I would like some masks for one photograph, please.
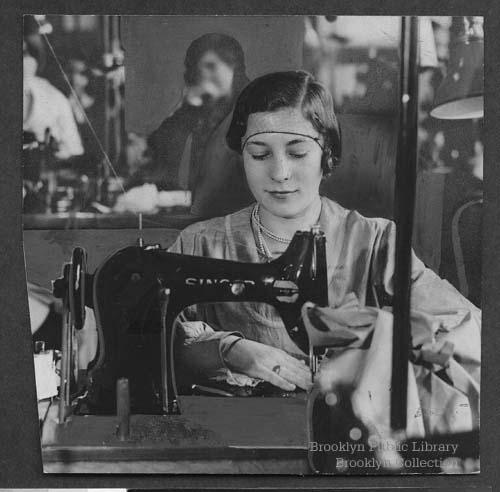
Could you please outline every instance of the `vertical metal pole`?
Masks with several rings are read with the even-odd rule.
[[[402,17],[401,40],[401,54],[399,136],[397,154],[395,189],[396,250],[395,261],[394,288],[394,313],[391,390],[391,426],[394,431],[406,430],[407,421],[407,390],[409,357],[411,346],[410,308],[412,237],[416,180],[418,112],[418,17]]]
[[[107,70],[108,66],[112,63],[110,60],[111,55],[110,50],[110,20],[108,15],[104,15],[103,18],[102,30],[103,42],[103,68],[104,74],[103,78],[104,90],[104,148],[106,155],[110,156],[110,120],[111,116],[110,111],[110,85]],[[105,188],[107,184],[107,179],[109,175],[109,170],[107,164],[106,159],[102,159],[100,163],[97,175],[98,175],[97,194],[97,201],[106,202],[106,197]]]
[[[119,161],[121,149],[121,136],[122,128],[121,124],[122,108],[123,103],[121,99],[119,80],[115,74],[112,80],[113,90],[113,100],[114,104],[112,116],[113,124],[113,151],[114,151],[112,164],[116,165]],[[120,17],[116,15],[111,17],[111,49],[113,56],[113,63],[117,63],[117,59],[120,49],[119,25]]]
[[[103,57],[104,79],[105,124],[104,129],[104,148],[109,157],[110,153],[109,142],[109,132],[110,110],[109,106],[110,102],[109,85],[109,80],[107,74],[107,69],[111,62],[110,59],[110,21],[109,16],[105,15],[103,18]]]

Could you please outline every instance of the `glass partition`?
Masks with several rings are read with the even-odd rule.
[[[139,225],[138,212],[143,214],[142,227],[183,226],[196,220],[235,211],[253,201],[244,179],[240,157],[228,149],[224,138],[234,99],[248,81],[267,72],[292,69],[307,69],[332,91],[343,132],[343,154],[340,168],[323,185],[323,193],[349,208],[355,208],[368,215],[391,217],[397,113],[399,17],[276,17],[44,16],[25,17],[25,115],[23,129],[24,224],[26,229],[91,228],[135,228]],[[228,58],[228,88],[214,84],[203,87],[195,84],[203,63],[199,55],[211,43],[220,43]],[[52,113],[41,118],[35,91],[40,85],[55,97]],[[203,38],[208,33],[219,34],[220,40]],[[225,34],[237,42],[224,44]],[[357,144],[360,138],[367,143],[362,148]]]

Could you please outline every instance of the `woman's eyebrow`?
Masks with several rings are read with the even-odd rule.
[[[247,145],[253,145],[251,144],[262,146],[267,146],[268,144],[264,143],[266,142],[255,140],[249,140],[247,143]]]
[[[312,137],[298,137],[286,142],[286,146],[292,146],[298,144],[306,143],[310,140],[314,140],[314,138]],[[254,140],[247,140],[249,141],[245,144],[248,145],[254,145],[264,147],[268,147],[269,145],[270,144],[264,141]]]
[[[301,143],[307,142],[308,138],[297,138],[287,142],[286,146],[287,145],[293,145]]]
[[[287,142],[286,145],[292,145],[306,142],[310,139],[306,138],[297,138]],[[266,146],[269,144],[263,141],[253,140],[248,140],[247,145],[253,144],[262,146]]]

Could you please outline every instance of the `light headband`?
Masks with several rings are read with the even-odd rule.
[[[241,147],[242,152],[249,139],[257,135],[262,134],[268,134],[272,133],[283,134],[296,135],[306,137],[311,139],[317,143],[322,150],[323,151],[324,151],[324,147],[320,144],[320,140],[319,137],[314,137],[310,135],[300,133],[296,132],[278,131],[261,131],[250,135],[245,139]]]

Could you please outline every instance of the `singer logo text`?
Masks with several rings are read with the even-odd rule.
[[[255,281],[247,279],[245,280],[231,280],[223,278],[192,278],[190,277],[185,280],[186,285],[194,286],[217,285],[228,283],[229,284],[238,284],[255,285]]]

